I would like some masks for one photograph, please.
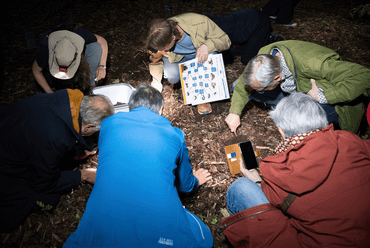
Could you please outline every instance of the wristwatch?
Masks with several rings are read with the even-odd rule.
[[[104,67],[102,68],[106,69],[106,66],[102,65],[99,65],[99,67]]]

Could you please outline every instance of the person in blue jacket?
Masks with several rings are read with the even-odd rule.
[[[67,240],[63,247],[195,247],[213,247],[213,240],[210,230],[196,215],[189,211],[182,205],[178,192],[192,193],[197,190],[199,186],[211,179],[210,173],[204,169],[193,171],[184,138],[184,134],[180,129],[173,127],[168,119],[161,116],[165,102],[160,92],[151,86],[143,85],[136,89],[130,97],[129,102],[130,112],[119,112],[103,121],[99,137],[99,163],[95,185],[88,200],[85,211],[77,229]]]
[[[99,131],[102,119],[114,113],[114,107],[108,98],[94,95],[84,96],[80,90],[64,89],[51,94],[38,94],[0,108],[0,233],[13,231],[32,212],[41,212],[41,208],[37,205],[38,201],[55,208],[59,201],[61,194],[66,193],[72,189],[78,187],[81,181],[94,182],[96,170],[92,169],[70,170],[70,160],[82,154],[88,155],[93,153],[82,137]]]

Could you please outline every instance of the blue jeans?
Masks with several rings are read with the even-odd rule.
[[[195,58],[195,54],[193,55],[184,55],[184,56],[181,60],[181,61],[173,63],[169,62],[168,58],[164,57],[163,58],[164,65],[163,68],[163,77],[168,80],[169,83],[174,84],[178,83],[180,81],[180,77],[179,64]],[[214,52],[210,54],[217,54],[217,52]]]
[[[86,44],[85,53],[85,57],[90,66],[90,80],[91,86],[95,86],[96,71],[99,65],[101,57],[102,52],[102,48],[100,44],[98,42],[94,42],[87,45]]]
[[[228,210],[231,215],[236,213],[255,206],[264,204],[269,202],[265,195],[260,186],[259,186],[251,180],[244,177],[242,177],[237,179],[234,183],[231,184],[228,190],[226,195],[227,203]]]

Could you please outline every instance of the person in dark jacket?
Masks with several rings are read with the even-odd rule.
[[[255,9],[245,9],[236,11],[231,14],[214,18],[212,14],[207,13],[206,15],[216,23],[229,37],[231,41],[231,45],[230,49],[225,51],[222,53],[226,64],[233,63],[233,56],[241,56],[241,62],[245,65],[257,54],[260,48],[273,42],[286,39],[282,36],[276,36],[272,31],[270,19],[260,11]]]
[[[89,92],[90,88],[94,87],[97,81],[106,77],[106,67],[108,51],[108,46],[107,42],[102,36],[95,34],[76,25],[60,25],[57,27],[49,29],[42,33],[37,51],[36,58],[32,66],[32,70],[35,80],[43,89],[47,93],[52,93],[54,89],[62,89],[74,87],[79,89],[84,92]]]
[[[82,92],[78,90],[64,89],[51,94],[38,94],[3,107],[0,110],[0,229],[0,233],[13,231],[31,212],[40,210],[36,203],[38,201],[55,208],[62,194],[72,189],[78,187],[81,181],[94,183],[96,171],[92,169],[68,170],[68,161],[81,154],[91,154],[90,149],[82,137],[89,136],[100,130],[101,123],[104,118],[114,114],[114,108],[109,99],[104,96],[84,96]]]

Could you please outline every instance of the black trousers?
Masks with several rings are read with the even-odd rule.
[[[29,214],[33,212],[40,213],[42,212],[40,207],[36,203],[36,201],[39,201],[46,205],[51,205],[55,210],[55,208],[59,202],[61,194],[57,193],[50,193],[48,194],[34,191],[30,188],[27,181],[18,178],[14,178],[0,174],[0,181],[1,179],[0,188],[0,233],[7,233],[11,232],[19,226]]]
[[[296,6],[300,1],[301,0],[271,0],[263,7],[262,12],[263,13],[268,16],[276,16],[275,24],[290,24],[293,18],[294,9]]]
[[[229,37],[232,44],[229,50],[223,52],[224,60],[228,58],[232,60],[233,56],[237,55],[241,56],[241,62],[245,65],[258,53],[259,49],[269,43],[269,38],[272,30],[270,19],[260,11],[253,9],[245,9],[234,12],[231,14],[222,16],[215,18],[211,18]]]

